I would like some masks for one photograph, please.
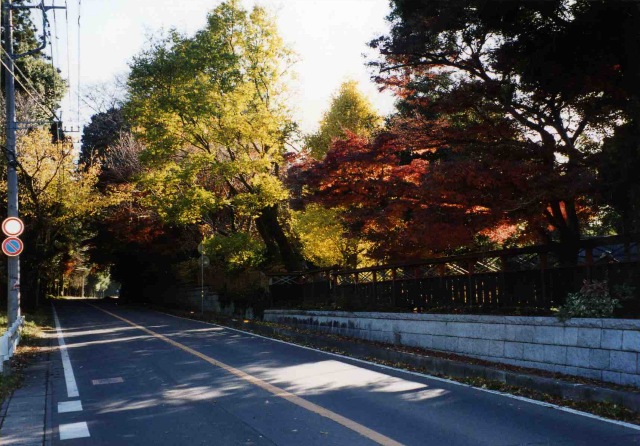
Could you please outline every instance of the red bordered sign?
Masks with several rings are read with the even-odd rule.
[[[17,237],[23,233],[24,229],[24,224],[20,218],[14,217],[7,217],[2,223],[2,230],[5,235],[9,237]]]
[[[4,254],[10,257],[14,257],[19,255],[23,250],[24,246],[22,241],[15,237],[9,237],[2,242],[2,250]]]

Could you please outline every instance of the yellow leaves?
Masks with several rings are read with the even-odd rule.
[[[348,132],[368,139],[382,124],[382,118],[378,116],[369,100],[359,92],[356,81],[347,81],[342,84],[338,92],[333,99],[329,108],[322,118],[318,132],[307,137],[307,145],[316,159],[322,159],[326,154],[334,140],[345,138]]]
[[[50,133],[43,129],[31,131],[19,137],[17,145],[19,168],[21,213],[26,216],[49,218],[61,223],[67,220],[85,218],[96,214],[109,202],[108,198],[102,196],[96,191],[97,173],[94,168],[84,172],[78,171],[74,162],[73,146],[68,142],[52,143]],[[49,215],[42,214],[54,208],[59,210]]]
[[[242,269],[259,265],[264,259],[264,244],[259,240],[245,233],[234,233],[227,236],[216,235],[204,241],[205,247],[205,252],[215,259],[225,264],[229,270]]]
[[[328,209],[316,204],[311,204],[303,211],[294,211],[292,217],[292,226],[302,243],[304,256],[320,267],[329,267],[337,265],[356,267],[370,266],[365,256],[371,245],[365,241],[348,236],[340,217],[342,211],[338,209]]]
[[[283,99],[286,88],[282,82],[291,54],[277,34],[275,19],[258,6],[250,12],[243,9],[240,2],[232,0],[222,3],[210,13],[206,26],[193,37],[171,36],[157,42],[135,59],[129,79],[130,98],[127,107],[136,135],[142,139],[147,147],[141,158],[148,170],[140,184],[147,193],[145,200],[166,219],[184,223],[197,221],[210,212],[229,208],[243,216],[257,216],[262,208],[272,206],[287,199],[288,195],[277,175],[293,125]]]
[[[224,197],[216,195],[201,187],[197,187],[197,169],[186,169],[175,163],[168,163],[161,168],[151,170],[143,175],[140,184],[147,193],[142,199],[142,204],[153,208],[165,220],[183,224],[197,223],[206,212],[226,204]]]

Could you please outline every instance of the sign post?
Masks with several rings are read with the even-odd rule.
[[[24,248],[24,243],[17,237],[24,232],[24,224],[21,219],[16,216],[11,216],[2,221],[2,231],[7,237],[2,243],[1,247],[2,251],[8,258],[8,313],[9,325],[15,322],[20,316],[20,289],[19,256],[22,252]]]

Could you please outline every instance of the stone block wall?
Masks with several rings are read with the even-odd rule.
[[[205,286],[204,291],[204,300],[201,288],[182,288],[166,290],[160,298],[163,304],[189,310],[198,311],[204,306],[204,311],[208,311],[221,313],[221,306],[219,302],[219,295]]]
[[[496,362],[601,380],[618,384],[640,387],[640,320],[606,319],[572,319],[564,322],[552,317],[540,317],[375,313],[357,313],[318,311],[266,310],[264,320],[371,340],[449,352]]]

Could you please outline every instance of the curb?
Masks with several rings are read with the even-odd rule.
[[[265,336],[274,335],[284,336],[294,341],[318,347],[333,348],[338,349],[357,359],[369,360],[373,359],[388,361],[422,369],[423,373],[458,378],[480,378],[505,384],[520,387],[569,400],[591,402],[607,402],[619,405],[635,412],[640,412],[640,392],[625,391],[571,382],[528,374],[502,370],[482,365],[473,364],[436,357],[419,355],[376,346],[323,337],[322,335],[306,334],[283,328],[261,326],[250,322],[246,323],[238,321],[234,322],[227,323],[234,328],[249,330]]]

